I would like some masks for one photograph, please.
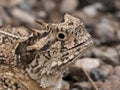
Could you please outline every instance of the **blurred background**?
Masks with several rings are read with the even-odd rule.
[[[94,43],[93,47],[88,50],[88,52],[84,54],[84,56],[77,60],[74,65],[70,66],[68,70],[68,71],[65,72],[63,79],[64,79],[63,84],[63,90],[93,90],[93,87],[81,69],[81,66],[87,70],[90,76],[95,84],[98,88],[100,90],[120,90],[120,38],[120,0],[0,0],[0,26],[3,25],[19,26],[20,25],[28,25],[32,27],[36,27],[36,22],[35,24],[34,20],[45,21],[43,22],[53,23],[57,23],[62,21],[63,20],[63,16],[65,13],[69,13],[74,16],[80,18],[84,23],[85,24],[88,31],[92,36]]]

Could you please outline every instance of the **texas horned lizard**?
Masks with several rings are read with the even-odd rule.
[[[67,65],[71,62],[75,60],[76,58],[82,54],[82,52],[92,45],[92,41],[90,36],[86,30],[83,24],[79,19],[72,16],[68,14],[67,13],[64,17],[64,22],[57,24],[50,24],[42,23],[46,29],[42,30],[38,30],[30,29],[23,27],[19,27],[13,28],[9,26],[2,26],[0,29],[0,90],[60,90],[61,79],[62,75],[65,70]]]

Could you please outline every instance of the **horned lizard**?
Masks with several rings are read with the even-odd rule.
[[[74,17],[68,14],[64,14],[64,21],[61,23],[56,24],[50,23],[51,24],[43,23],[42,24],[45,28],[41,30],[33,29],[34,28],[19,27],[13,28],[15,27],[7,26],[1,26],[0,29],[0,90],[60,90],[61,86],[62,75],[70,63],[74,61],[80,56],[81,56],[84,51],[91,46],[93,42],[92,42],[90,34],[87,32],[83,23],[80,19]]]

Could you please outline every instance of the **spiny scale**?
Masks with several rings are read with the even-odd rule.
[[[74,61],[80,56],[81,56],[83,52],[91,46],[93,42],[92,43],[91,37],[88,32],[87,32],[83,23],[80,19],[74,17],[68,14],[65,14],[64,18],[64,22],[57,24],[53,24],[41,23],[39,22],[40,25],[43,25],[44,29],[37,30],[35,29],[23,27],[16,27],[16,28],[8,26],[1,26],[0,29],[0,90],[51,90],[60,90],[61,85],[62,75],[65,70],[70,63]]]

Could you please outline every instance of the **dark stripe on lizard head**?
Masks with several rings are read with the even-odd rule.
[[[53,45],[56,41],[57,43],[57,39],[52,40],[54,41],[49,41],[39,50],[42,51],[47,51],[45,50],[49,49],[49,46],[50,48],[52,44]]]

